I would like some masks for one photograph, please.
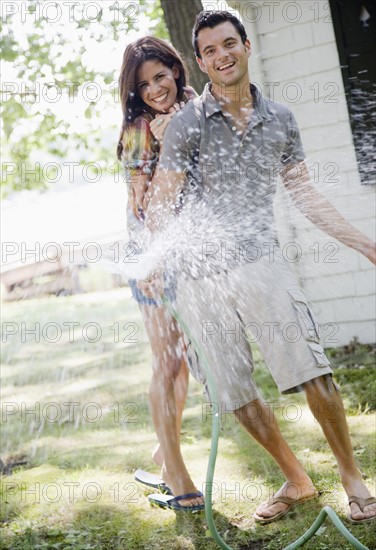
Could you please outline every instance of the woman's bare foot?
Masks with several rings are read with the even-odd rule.
[[[290,481],[285,482],[281,488],[275,493],[271,499],[260,504],[255,513],[255,517],[259,518],[263,518],[266,520],[270,520],[277,516],[279,517],[293,505],[282,502],[273,503],[273,498],[282,497],[287,497],[294,500],[297,504],[300,501],[304,501],[314,497],[318,494],[313,485],[313,483],[309,478],[302,483],[288,482]]]
[[[172,491],[174,496],[178,496],[190,493],[197,493],[198,491],[192,480],[187,472],[168,472],[164,464],[162,467],[161,476],[162,478]],[[179,500],[179,504],[186,507],[191,506],[197,505],[204,504],[204,498],[199,496],[196,497],[182,500]]]
[[[152,456],[152,458],[156,465],[160,466],[161,468],[163,465],[164,459],[163,454],[161,449],[160,444],[158,444],[153,451]]]

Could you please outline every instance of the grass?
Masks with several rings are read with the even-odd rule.
[[[7,304],[3,308],[4,339],[2,365],[2,458],[4,462],[1,483],[1,508],[2,536],[0,548],[13,550],[44,549],[152,550],[161,548],[175,550],[213,550],[217,547],[209,533],[204,514],[183,514],[150,507],[146,496],[151,492],[139,486],[133,479],[134,469],[142,468],[157,472],[151,460],[151,452],[156,442],[148,410],[147,391],[150,378],[150,356],[137,305],[130,297],[128,288],[114,291],[59,298],[51,297]],[[334,459],[300,395],[280,397],[256,352],[256,377],[266,399],[273,403],[284,434],[322,493],[318,501],[308,502],[282,521],[264,527],[255,524],[251,516],[258,504],[283,482],[271,458],[242,431],[232,416],[227,415],[223,427],[213,488],[216,525],[228,544],[236,550],[256,549],[279,550],[299,537],[312,523],[323,506],[330,504],[344,520],[347,510]],[[351,381],[344,384],[344,398],[352,413],[348,418],[356,455],[370,487],[375,488],[374,422],[368,405],[357,406],[357,399],[368,390],[370,349],[357,346],[338,360],[350,374],[351,352],[365,378],[358,377],[355,391]],[[202,413],[202,388],[191,379],[182,432],[182,451],[192,476],[200,487],[204,483],[210,445],[211,423]],[[304,546],[308,549],[348,549],[352,548],[327,521],[324,529]],[[376,548],[376,525],[350,526],[346,526],[369,548]],[[33,335],[26,331],[37,328]]]

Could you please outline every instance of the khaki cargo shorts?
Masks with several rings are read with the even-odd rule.
[[[197,280],[185,278],[178,281],[176,307],[178,313],[188,328],[191,341],[203,354],[212,374],[212,378],[216,386],[218,402],[229,411],[235,410],[260,396],[251,375],[253,371],[252,345],[256,343],[281,393],[292,393],[302,390],[302,384],[317,377],[332,373],[329,362],[319,341],[318,327],[304,294],[298,286],[296,278],[278,249],[272,256],[264,256],[256,262],[237,267],[225,273]],[[215,401],[208,391],[207,378],[202,362],[190,359],[190,370],[195,379],[205,385],[210,400]]]

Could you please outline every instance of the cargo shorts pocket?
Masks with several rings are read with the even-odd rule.
[[[318,366],[323,367],[330,366],[330,363],[319,340],[318,325],[315,320],[313,313],[307,302],[307,300],[303,292],[297,289],[292,290],[288,290],[288,293],[292,299],[292,302],[297,314],[298,321],[302,333],[302,337],[306,340],[308,346]]]
[[[321,344],[314,342],[310,342],[308,341],[307,343],[319,367],[325,367],[330,366],[330,362],[326,356]]]

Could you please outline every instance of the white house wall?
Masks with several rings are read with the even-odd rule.
[[[334,32],[328,2],[324,0],[276,1],[231,1],[227,4],[240,14],[253,46],[250,68],[251,80],[259,85],[265,96],[269,97],[274,82],[274,99],[290,106],[297,118],[311,175],[319,180],[316,185],[354,226],[370,236],[375,236],[375,187],[361,185],[357,165]],[[370,262],[355,252],[345,247],[310,224],[295,208],[284,190],[280,188],[276,203],[276,215],[281,242],[287,252],[294,253],[294,246],[287,247],[289,242],[296,242],[296,260],[291,263],[297,273],[322,329],[323,344],[328,348],[346,344],[356,336],[363,343],[375,342],[375,276]],[[211,3],[224,10],[219,1]],[[334,328],[325,326],[329,321]]]

